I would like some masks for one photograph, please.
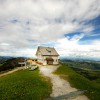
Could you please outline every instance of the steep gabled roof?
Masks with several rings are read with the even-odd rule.
[[[59,55],[55,49],[56,48],[50,47],[45,47],[39,46],[37,50],[36,55],[37,55],[38,50],[41,54],[42,55],[48,55],[59,56]]]

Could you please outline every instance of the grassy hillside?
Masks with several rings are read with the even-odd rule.
[[[1,64],[0,64],[1,67],[3,65]]]
[[[98,61],[91,61],[77,60],[72,60],[62,59],[64,60],[60,60],[65,63],[71,67],[83,69],[88,70],[99,70],[100,72],[100,62]]]
[[[69,81],[72,87],[76,87],[78,89],[83,90],[87,90],[87,92],[85,93],[90,99],[91,100],[100,100],[100,84],[99,84],[95,82],[91,81],[83,76],[77,73],[71,68],[66,65],[67,64],[63,64],[54,72],[57,74],[58,74],[63,78]]]
[[[0,77],[0,100],[43,100],[45,98],[49,97],[49,96],[51,92],[51,86],[50,79],[39,74],[39,70],[29,71],[28,69],[26,70],[22,70],[6,76],[2,77]]]
[[[76,68],[72,68],[74,71],[84,76],[90,80],[95,82],[100,83],[100,71],[93,71],[87,70]]]

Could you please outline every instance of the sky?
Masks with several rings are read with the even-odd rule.
[[[18,56],[35,57],[36,50],[38,46],[48,46],[56,48],[61,57],[73,57],[94,58],[100,58],[100,0],[0,0],[0,56]]]

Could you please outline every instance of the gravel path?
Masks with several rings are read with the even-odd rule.
[[[61,78],[57,75],[53,74],[52,72],[56,70],[58,66],[40,66],[39,69],[40,67],[40,71],[42,74],[51,78],[52,86],[53,84],[52,91],[52,92],[50,96],[53,97],[59,96],[62,95],[75,91],[77,91],[77,89],[76,88],[72,88],[69,83],[69,82]],[[69,100],[90,100],[84,95],[79,95],[79,96],[72,98],[66,99]]]
[[[5,72],[0,74],[0,77],[13,73],[19,70],[23,69],[23,67],[17,67],[17,68],[10,70],[12,71]]]

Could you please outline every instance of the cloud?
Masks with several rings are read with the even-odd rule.
[[[100,45],[99,47],[100,44],[98,40],[94,41],[92,45],[82,45],[78,44],[76,40],[71,41],[65,38],[61,38],[63,39],[60,39],[56,42],[59,43],[55,45],[55,46],[58,51],[60,55],[61,53],[61,56],[76,57],[82,57],[95,58],[93,57],[97,58],[100,58],[99,54],[100,56]]]
[[[51,0],[0,0],[0,44],[3,44],[0,48],[1,51],[3,50],[3,54],[2,52],[0,52],[0,55],[7,54],[7,53],[10,55],[23,55],[25,54],[27,56],[31,54],[25,52],[31,52],[33,47],[33,52],[37,46],[40,45],[48,43],[53,43],[54,41],[55,45],[57,41],[62,39],[63,37],[64,39],[64,34],[67,34],[72,33],[78,31],[83,33],[81,35],[77,35],[72,38],[70,42],[68,41],[69,45],[71,42],[72,44],[74,43],[78,45],[78,41],[85,35],[89,34],[91,32],[95,29],[95,26],[89,23],[86,24],[87,21],[92,20],[96,18],[99,16],[100,6],[100,1],[98,0]],[[76,47],[73,47],[73,51],[74,49]],[[5,44],[9,44],[10,45],[5,45]],[[79,47],[76,48],[80,48],[80,45]]]

